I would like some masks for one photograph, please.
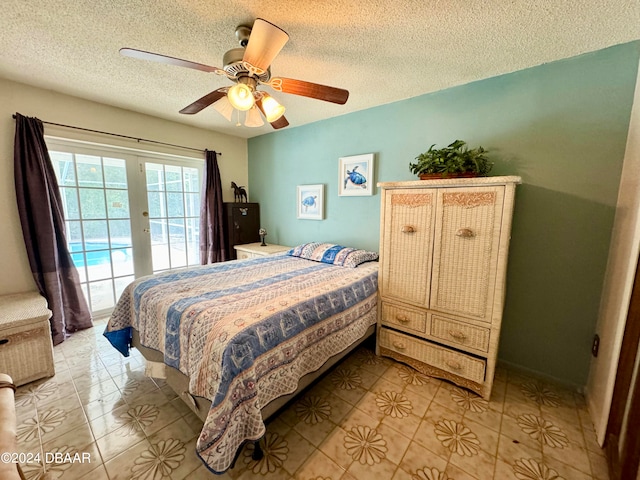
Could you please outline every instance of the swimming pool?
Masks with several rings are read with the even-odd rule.
[[[119,243],[114,242],[110,244],[104,241],[102,242],[85,242],[84,247],[84,253],[82,242],[73,242],[68,245],[74,265],[78,268],[85,266],[85,255],[86,257],[86,267],[94,266],[111,262],[110,246],[114,254],[114,261],[125,261],[130,258],[131,250],[131,244]]]

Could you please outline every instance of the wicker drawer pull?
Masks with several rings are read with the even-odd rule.
[[[416,230],[414,226],[410,225],[404,225],[403,227],[402,225],[401,232],[404,233],[414,233]]]
[[[399,342],[395,341],[397,342],[393,342],[393,346],[398,349],[401,350],[407,349],[406,348],[406,347],[403,343]]]
[[[475,234],[472,229],[466,228],[461,228],[456,232],[456,236],[464,238],[471,238],[475,236]]]
[[[445,362],[447,366],[454,370],[460,370],[462,369],[462,365],[458,362],[451,360],[446,360]]]
[[[401,323],[407,323],[411,320],[406,316],[401,314],[397,314],[395,319]]]
[[[450,330],[448,332],[450,336],[460,341],[462,341],[466,339],[467,337],[462,331]]]

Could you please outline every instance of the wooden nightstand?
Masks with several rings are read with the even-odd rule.
[[[286,251],[291,249],[291,247],[279,245],[269,244],[266,246],[261,246],[260,242],[240,245],[235,245],[234,248],[236,251],[237,259],[244,259],[270,255]]]

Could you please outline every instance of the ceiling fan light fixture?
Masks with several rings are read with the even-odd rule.
[[[234,111],[234,107],[233,106],[228,99],[226,95],[213,104],[213,108],[229,121],[231,121],[232,115]]]
[[[262,107],[266,117],[269,123],[274,122],[283,116],[285,112],[285,107],[280,104],[274,98],[267,94],[264,94],[262,98]]]
[[[260,112],[256,106],[253,107],[246,112],[245,121],[245,127],[259,127],[265,125]]]
[[[124,56],[192,69],[224,76],[235,84],[231,87],[221,87],[205,95],[178,112],[182,114],[193,115],[212,105],[223,116],[230,122],[236,113],[236,126],[241,126],[240,111],[245,111],[245,125],[258,124],[256,111],[249,113],[252,108],[257,107],[262,116],[259,120],[267,119],[273,128],[277,130],[290,125],[284,115],[286,109],[274,99],[258,89],[259,85],[266,85],[278,92],[310,98],[341,105],[345,104],[349,96],[349,92],[343,89],[290,78],[279,77],[271,78],[271,64],[289,39],[288,34],[279,27],[259,17],[251,26],[241,25],[236,28],[236,34],[241,46],[230,50],[223,55],[223,68],[207,65],[178,58],[131,48],[123,48],[119,51]]]
[[[227,95],[229,101],[233,107],[241,111],[246,111],[250,109],[256,104],[253,96],[253,92],[250,87],[243,83],[237,83],[228,90]]]

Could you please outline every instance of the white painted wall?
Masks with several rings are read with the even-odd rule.
[[[5,80],[0,79],[0,295],[35,290],[24,244],[16,203],[14,180],[13,153],[15,122],[12,116],[16,112],[45,121],[75,126],[203,149],[208,148],[222,153],[222,157],[218,157],[225,201],[233,201],[233,191],[229,187],[232,180],[241,185],[248,185],[247,139],[230,136],[169,121]],[[45,134],[99,143],[146,149],[167,153],[198,157],[197,152],[148,144],[140,144],[134,141],[96,134],[87,133],[45,125]]]
[[[586,389],[587,401],[600,445],[604,442],[621,346],[640,248],[640,70],[639,72],[631,115],[627,142],[607,268],[601,302],[597,331],[601,339],[599,355],[592,360],[589,377]]]

